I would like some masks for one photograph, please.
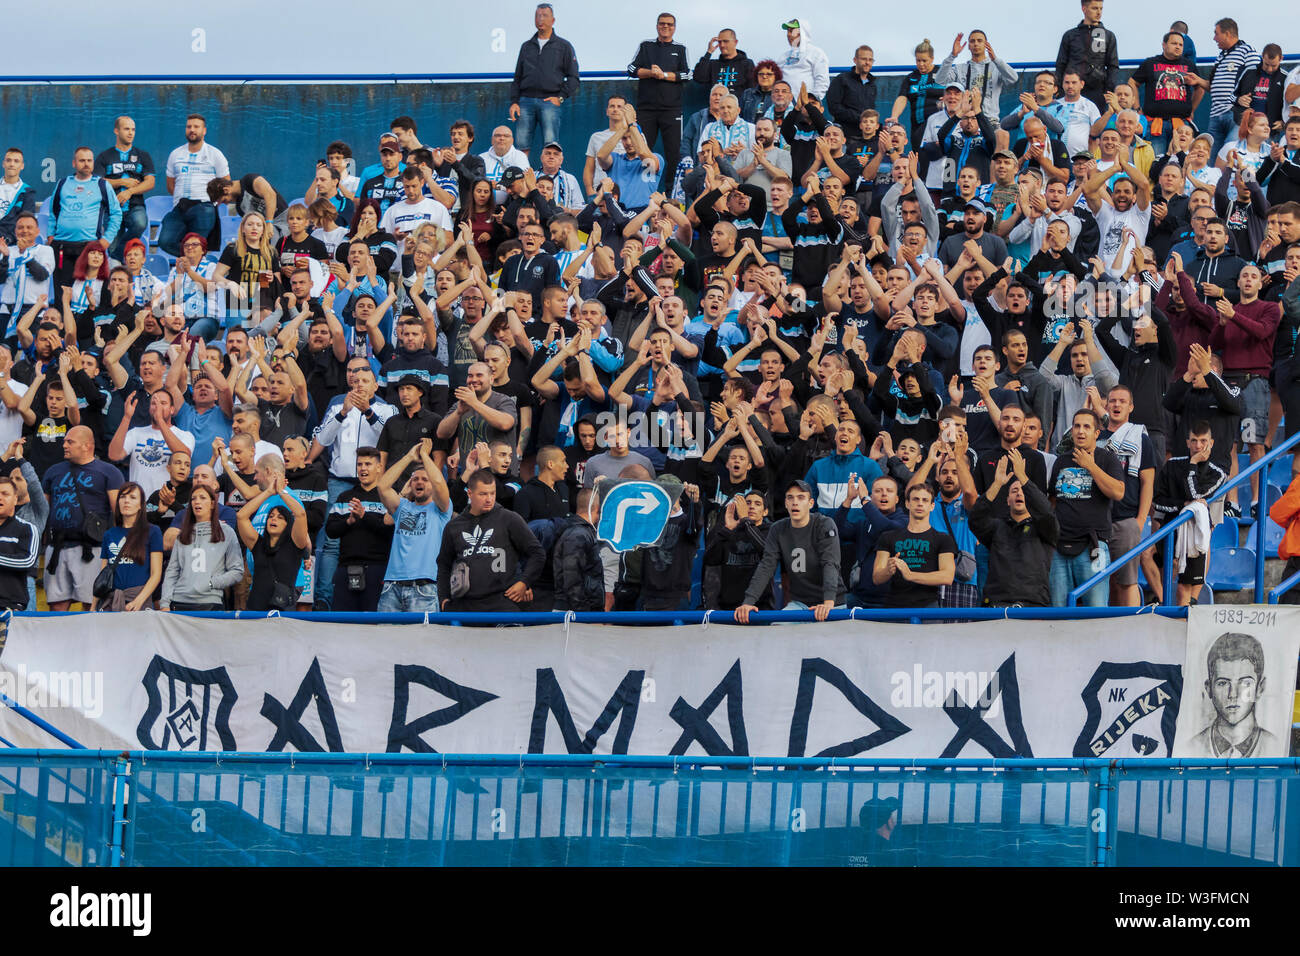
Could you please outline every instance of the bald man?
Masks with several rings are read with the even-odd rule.
[[[104,531],[111,526],[118,490],[124,481],[120,470],[95,458],[94,434],[86,426],[75,426],[66,433],[63,446],[64,459],[48,468],[41,484],[50,504],[48,524],[51,534],[51,545],[46,549],[44,586],[50,610],[67,611],[73,601],[81,601],[89,610],[94,580],[100,566],[99,547]]]

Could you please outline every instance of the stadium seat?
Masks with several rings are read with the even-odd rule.
[[[1248,548],[1228,548],[1212,554],[1205,584],[1215,591],[1239,591],[1250,586],[1254,580],[1256,553]]]
[[[240,217],[236,216],[220,216],[221,236],[221,244],[223,248],[227,244],[234,239],[239,227],[240,221]]]
[[[1236,519],[1226,515],[1222,522],[1215,527],[1211,534],[1211,551],[1217,551],[1223,548],[1235,548],[1241,545],[1239,524]]]
[[[1288,487],[1292,480],[1292,465],[1293,455],[1283,455],[1270,464],[1267,473],[1269,483],[1284,488]]]
[[[159,252],[156,252],[149,255],[146,260],[145,269],[158,278],[165,280],[170,273],[172,268],[171,261]]]
[[[151,247],[155,245],[159,229],[163,218],[173,208],[173,200],[171,196],[163,195],[145,197],[145,206],[149,224],[148,233],[149,243]]]
[[[1266,558],[1273,559],[1278,558],[1278,549],[1286,530],[1267,517],[1264,522],[1264,545]],[[1265,501],[1267,508],[1271,509],[1272,505],[1281,497],[1283,490],[1277,486],[1270,483],[1267,488]],[[1250,527],[1244,546],[1253,549],[1258,549],[1259,533],[1259,522]]]

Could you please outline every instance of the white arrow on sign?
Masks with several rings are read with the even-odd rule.
[[[615,542],[621,541],[625,519],[628,509],[635,507],[638,514],[643,515],[651,515],[660,502],[651,492],[647,491],[642,493],[639,497],[629,498],[618,503],[616,510],[616,514],[613,538]]]

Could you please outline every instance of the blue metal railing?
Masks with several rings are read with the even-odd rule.
[[[514,77],[513,72],[463,72],[459,73],[365,73],[361,74],[311,73],[260,74],[250,73],[204,74],[69,74],[40,76],[8,75],[0,76],[0,83],[42,83],[53,84],[95,82],[201,82],[332,82],[345,83],[368,82],[488,82],[511,81]],[[592,70],[579,72],[582,80],[630,79],[625,70]],[[916,68],[914,63],[873,65],[871,73],[884,75],[907,74]],[[1055,61],[1017,61],[1008,65],[1018,70],[1055,70]],[[1143,62],[1140,57],[1118,60],[1120,68],[1135,68]],[[831,75],[847,72],[854,68],[850,65],[829,67]],[[1197,64],[1214,64],[1216,56],[1197,57]],[[1283,63],[1288,64],[1300,59],[1300,53],[1283,56]]]
[[[1260,489],[1256,503],[1256,518],[1259,529],[1255,575],[1254,596],[1257,603],[1265,596],[1265,569],[1264,522],[1268,520],[1267,507],[1267,467],[1300,442],[1299,431],[1257,461],[1238,473],[1236,477],[1224,483],[1207,501],[1212,502],[1219,500],[1255,475],[1260,475]],[[1068,597],[1068,606],[1074,610],[1080,597],[1161,540],[1172,540],[1171,536],[1178,528],[1192,520],[1192,513],[1184,511],[1071,591]],[[1171,546],[1167,546],[1162,575],[1162,596],[1166,606],[1173,600],[1174,591],[1173,578],[1174,559]]]
[[[9,795],[42,821],[32,861],[111,865],[282,865],[597,864],[601,865],[822,864],[862,860],[865,806],[893,800],[898,823],[916,836],[911,865],[1009,865],[1294,864],[1300,835],[1287,802],[1300,760],[1040,759],[912,759],[459,754],[279,754],[85,751],[0,751],[0,769],[15,772]],[[49,787],[52,763],[65,774],[94,774],[97,790],[75,801]],[[71,824],[74,837],[97,852],[79,856],[49,842]],[[1232,807],[1251,806],[1249,829]],[[80,821],[109,823],[76,829]],[[17,821],[0,812],[0,826]]]
[[[1268,604],[1278,604],[1282,596],[1300,583],[1300,570],[1293,574],[1282,581],[1268,592]]]

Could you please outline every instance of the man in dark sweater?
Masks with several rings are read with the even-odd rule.
[[[496,504],[496,479],[488,469],[480,467],[466,481],[469,503],[468,509],[452,519],[445,528],[438,560],[438,582],[446,582],[448,596],[442,599],[443,611],[517,611],[532,598],[531,587],[536,580],[546,559],[545,551],[519,515]]]
[[[758,489],[752,489],[743,495],[737,495],[728,502],[719,521],[709,533],[704,559],[705,567],[720,567],[717,601],[708,606],[723,610],[734,610],[744,601],[744,593],[761,560],[771,525],[766,519],[767,511],[765,493]],[[764,610],[773,609],[773,597],[770,584],[757,599],[757,606]]]
[[[983,590],[985,606],[1001,607],[1014,605],[1046,607],[1051,604],[1048,572],[1060,528],[1046,494],[1027,474],[1025,458],[1017,448],[1012,448],[997,463],[995,474],[985,493],[979,497],[970,514],[970,528],[989,551],[988,571]],[[1001,497],[1007,513],[1003,516],[995,514],[996,503]]]
[[[1203,420],[1190,425],[1188,441],[1189,454],[1171,457],[1164,465],[1154,493],[1152,523],[1153,531],[1174,518],[1192,501],[1208,499],[1228,478],[1227,471],[1213,462],[1212,453],[1215,442],[1210,424]],[[1177,604],[1184,607],[1200,591],[1208,566],[1208,554],[1203,553],[1194,557],[1189,554],[1183,569],[1177,576]],[[1161,564],[1172,549],[1165,544],[1172,540],[1167,537],[1160,547]],[[1214,511],[1209,518],[1214,523]]]
[[[834,522],[829,516],[813,512],[814,493],[812,487],[802,479],[788,482],[783,492],[788,517],[775,523],[767,536],[762,560],[744,596],[744,603],[736,609],[735,617],[741,624],[748,623],[749,613],[758,609],[757,602],[772,580],[779,563],[784,585],[787,609],[813,609],[816,620],[825,621],[832,608],[844,603],[844,588],[840,572],[841,557],[839,535]]]
[[[340,539],[338,565],[334,577],[333,609],[340,611],[376,611],[393,539],[393,527],[378,487],[382,469],[380,452],[372,447],[361,447],[356,452],[357,482],[340,495],[332,505],[325,529],[327,537]]]

